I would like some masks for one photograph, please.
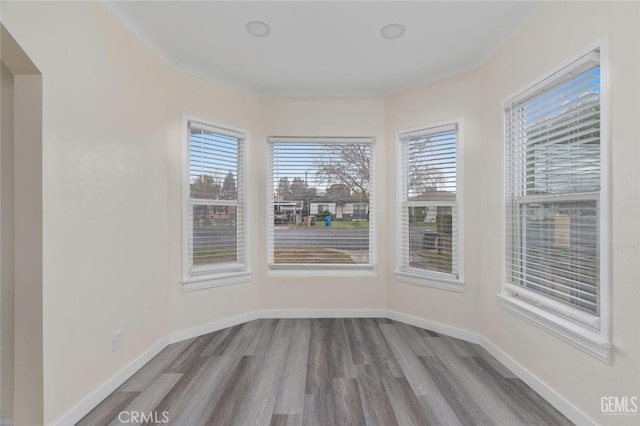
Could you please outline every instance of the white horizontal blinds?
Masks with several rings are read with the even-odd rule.
[[[600,130],[600,71],[598,52],[594,51],[509,104],[505,112],[506,119],[507,235],[507,282],[519,286],[594,315],[599,315],[600,250],[599,207],[601,163]]]
[[[270,250],[269,259],[272,267],[287,266],[328,265],[332,267],[352,267],[372,264],[373,201],[372,197],[373,179],[372,168],[373,142],[371,138],[270,138],[270,162],[271,173],[269,195],[273,205],[269,207],[270,239]]]
[[[400,135],[401,151],[402,237],[401,269],[417,272],[426,271],[444,274],[453,278],[458,278],[458,216],[457,193],[457,125],[447,125],[406,133]]]
[[[196,122],[189,122],[189,199],[188,203],[189,225],[189,262],[191,274],[205,273],[214,270],[243,268],[245,262],[244,255],[244,217],[242,160],[243,156],[243,135],[235,132]]]

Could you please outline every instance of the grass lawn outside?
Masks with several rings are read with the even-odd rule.
[[[419,222],[410,223],[410,228],[413,229],[434,229],[438,228],[436,222],[421,222],[423,221]]]
[[[274,255],[274,263],[299,264],[309,263],[318,264],[353,264],[355,263],[349,255],[336,250],[321,248],[314,248],[310,249],[304,248],[276,248]]]
[[[232,247],[194,247],[193,252],[193,265],[214,264],[219,263],[234,262],[237,260],[236,255],[236,249]]]
[[[410,266],[412,267],[447,273],[452,273],[452,257],[451,253],[438,253],[434,250],[416,250],[411,252],[412,258],[410,261]]]
[[[316,229],[320,228],[333,229],[360,229],[369,228],[369,221],[355,221],[333,220],[330,227],[326,227],[323,220],[318,220],[315,225],[311,226],[311,228]],[[302,225],[299,227],[307,227]]]

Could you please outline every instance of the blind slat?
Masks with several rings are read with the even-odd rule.
[[[243,167],[243,134],[203,123],[189,121],[188,126],[188,175],[189,181],[188,220],[188,250],[189,269],[191,274],[208,273],[214,268],[218,270],[245,268],[244,236]]]
[[[593,52],[571,66],[512,101],[505,110],[506,192],[506,244],[507,282],[527,289],[592,314],[599,315],[600,246],[599,239],[600,141],[600,71],[597,52]]]
[[[399,262],[399,269],[408,272],[422,271],[452,279],[458,279],[458,225],[457,188],[457,146],[458,130],[457,125],[453,124],[403,133],[398,136],[401,149],[400,168],[401,194],[401,204],[400,208],[402,244]]]
[[[373,138],[310,138],[270,137],[269,142],[269,167],[270,173],[268,199],[273,201],[268,208],[269,224],[269,264],[272,268],[291,267],[307,268],[311,266],[342,268],[369,266],[373,265],[373,250],[372,243],[374,211],[374,202],[372,192]],[[325,226],[324,218],[326,214],[331,215],[331,226]]]

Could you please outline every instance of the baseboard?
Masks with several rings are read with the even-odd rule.
[[[58,426],[74,425],[127,380],[148,362],[167,346],[167,338],[162,338],[151,346],[131,363],[120,371],[108,381],[98,388],[89,396],[53,423]]]
[[[264,310],[256,311],[257,318],[344,318],[385,318],[388,312],[384,309],[300,309],[294,310],[288,309],[276,310]]]
[[[526,368],[504,352],[489,340],[483,337],[480,344],[483,348],[524,382],[540,395],[555,408],[577,425],[583,426],[598,425],[595,421],[563,397],[532,373]]]
[[[480,345],[564,415],[577,425],[596,425],[593,420],[520,364],[480,334],[422,318],[390,310],[378,309],[347,309],[325,310],[321,309],[277,310],[253,311],[172,333],[168,337],[157,342],[129,365],[122,370],[83,401],[54,423],[59,426],[74,425],[144,365],[169,344],[192,338],[257,319],[297,318],[387,318]]]
[[[206,334],[237,325],[257,319],[294,318],[338,318],[342,317],[347,318],[380,318],[386,316],[386,310],[382,309],[336,309],[332,310],[320,309],[303,309],[299,310],[281,309],[283,310],[274,309],[272,310],[258,310],[212,322],[173,333],[168,336],[168,343],[170,344]]]
[[[421,318],[394,311],[387,311],[388,318],[415,326],[427,329],[445,335],[480,345],[519,378],[534,390],[559,411],[577,425],[596,425],[597,423],[587,415],[572,404],[523,366],[512,358],[483,336],[479,334]]]
[[[168,339],[168,343],[171,344],[188,339],[220,330],[260,318],[257,314],[257,311],[252,311],[250,312],[226,318],[176,332],[169,334]]]
[[[14,422],[6,420],[8,421],[0,421],[0,426],[13,426],[13,423]]]
[[[157,342],[129,365],[100,387],[91,395],[54,423],[60,426],[73,425],[81,419],[150,360],[169,344],[206,334],[261,318],[328,318],[349,317],[353,318],[374,317],[385,317],[387,311],[383,309],[343,310],[332,310],[312,309],[310,310],[267,310],[253,311],[190,328],[169,334],[167,338]]]
[[[480,344],[482,340],[482,336],[476,333],[451,326],[402,313],[390,310],[386,312],[388,318],[394,320],[433,331],[437,333],[452,337],[472,343]]]

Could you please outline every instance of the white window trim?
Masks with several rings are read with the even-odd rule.
[[[610,317],[610,246],[609,158],[609,60],[608,37],[604,37],[583,50],[507,98],[503,103],[503,178],[501,217],[503,234],[502,253],[502,291],[497,295],[504,309],[514,315],[546,331],[597,359],[608,364],[611,360]],[[507,177],[504,171],[504,165],[506,161],[506,151],[504,147],[506,124],[504,111],[510,101],[562,70],[595,49],[600,49],[601,109],[600,115],[601,177],[601,188],[599,196],[600,236],[600,316],[596,317],[577,310],[536,293],[517,288],[505,282],[507,266],[505,237],[506,227],[506,201]]]
[[[404,247],[404,238],[402,230],[403,200],[405,188],[400,175],[400,167],[396,167],[397,191],[398,191],[396,217],[397,226],[396,231],[396,264],[395,275],[397,280],[404,283],[461,293],[465,292],[464,267],[464,160],[463,150],[464,132],[464,121],[460,118],[434,123],[402,130],[396,131],[396,164],[402,159],[402,145],[401,136],[406,134],[449,125],[457,125],[456,154],[456,186],[457,224],[458,233],[457,240],[458,278],[453,278],[448,274],[414,268],[403,269],[401,265]]]
[[[182,255],[183,271],[182,288],[184,292],[193,291],[223,286],[250,282],[252,276],[249,267],[250,261],[247,240],[248,228],[247,213],[248,209],[247,202],[247,175],[249,131],[213,122],[207,119],[183,115],[182,138],[183,149],[182,168]],[[242,249],[245,260],[244,264],[240,263],[221,265],[214,265],[202,267],[196,274],[191,270],[188,253],[189,245],[189,212],[190,192],[189,169],[189,125],[191,121],[210,126],[213,131],[222,134],[227,134],[234,137],[241,136],[244,146],[243,153],[244,157],[241,162],[244,179],[242,183],[244,196],[243,221],[244,235]],[[225,204],[225,200],[210,202],[204,199],[202,204]],[[235,205],[238,203],[229,203]]]
[[[274,245],[273,235],[270,231],[274,223],[274,213],[272,208],[267,209],[266,227],[268,231],[267,242],[267,277],[333,277],[338,276],[361,277],[378,277],[377,258],[376,229],[378,209],[375,200],[377,196],[376,174],[378,157],[376,138],[363,136],[359,137],[317,137],[311,136],[305,137],[270,136],[267,139],[267,149],[270,156],[271,142],[278,142],[302,143],[311,141],[319,143],[343,142],[350,143],[371,143],[370,177],[371,183],[369,190],[371,216],[369,220],[369,252],[370,260],[369,264],[344,265],[318,264],[288,264],[282,265],[272,264],[270,260],[271,254],[271,249]],[[267,190],[267,206],[273,206],[274,200],[273,171],[268,168]]]

